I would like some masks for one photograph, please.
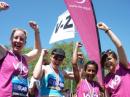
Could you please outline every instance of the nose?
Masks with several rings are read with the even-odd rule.
[[[19,37],[15,40],[18,42],[20,42],[20,38]]]
[[[111,59],[108,57],[107,56],[106,61],[109,61]]]

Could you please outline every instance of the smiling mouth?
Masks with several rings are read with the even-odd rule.
[[[17,42],[16,44],[15,42],[14,47],[18,49],[21,48],[21,44],[20,46]]]
[[[113,67],[112,62],[108,61],[105,63],[105,67],[110,68],[112,65]]]

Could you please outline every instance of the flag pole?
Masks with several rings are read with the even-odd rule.
[[[102,52],[101,47],[100,38],[97,26],[96,25],[96,30],[97,34],[96,32],[97,35],[99,47],[99,51],[101,57],[101,55],[101,50]],[[93,5],[92,0],[91,0],[92,10],[93,8],[93,13],[95,21],[95,24],[97,24],[97,21],[95,17],[96,17],[95,10]],[[102,72],[101,70],[102,76],[102,80],[103,78],[104,74],[104,69],[103,71],[101,67]],[[101,84],[103,84],[103,79],[102,81]],[[100,56],[100,60],[101,58]],[[100,66],[101,66],[101,65],[100,64]]]

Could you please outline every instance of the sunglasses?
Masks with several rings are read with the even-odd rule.
[[[101,64],[105,64],[103,63],[105,62],[107,58],[109,53],[112,53],[112,50],[110,49],[107,50],[102,52],[101,55]]]
[[[101,55],[104,56],[102,55],[110,53],[114,52],[110,49],[107,50],[102,52]]]
[[[54,57],[54,59],[59,61],[63,61],[64,57],[65,56],[59,55],[54,55],[53,59]]]

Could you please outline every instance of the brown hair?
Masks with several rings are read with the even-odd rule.
[[[18,30],[22,31],[23,33],[24,31],[25,37],[25,42],[26,44],[27,34],[26,30],[19,28],[14,28],[12,31],[10,38],[12,40],[15,32]]]
[[[117,56],[115,52],[110,49],[107,50],[102,52],[101,57],[101,62],[100,62],[103,67],[104,67],[104,62],[105,64],[106,59],[110,53],[111,55],[112,53],[113,58],[117,60]]]

